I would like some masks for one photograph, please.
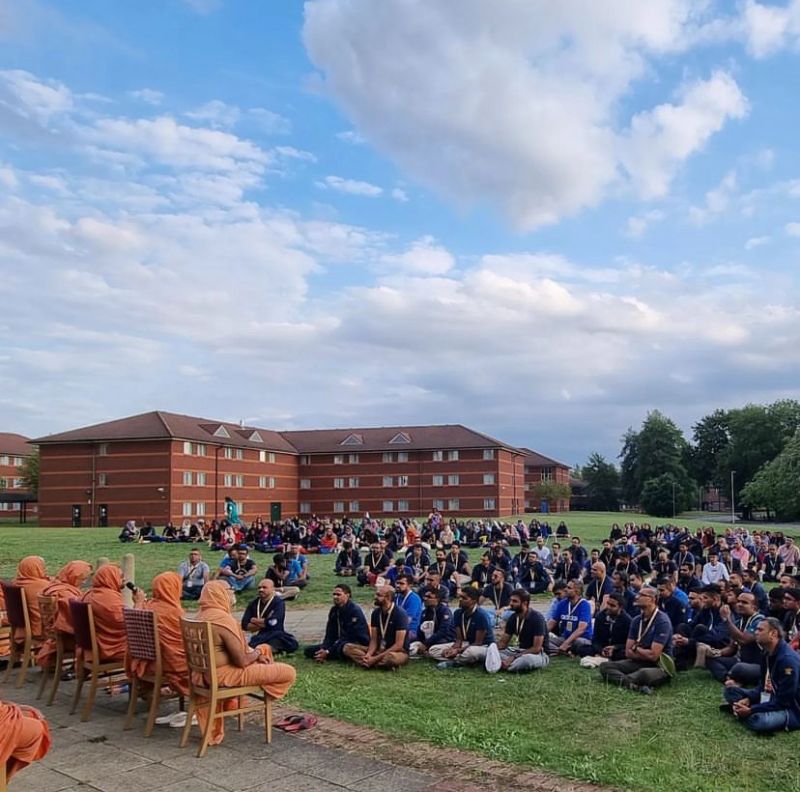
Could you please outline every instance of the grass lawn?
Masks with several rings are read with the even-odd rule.
[[[755,738],[716,708],[721,699],[720,686],[702,671],[681,674],[676,682],[647,698],[601,684],[597,670],[582,670],[574,662],[558,657],[546,671],[518,677],[473,670],[438,672],[428,661],[415,661],[398,673],[369,672],[339,663],[321,666],[298,657],[291,659],[300,673],[288,701],[301,707],[358,724],[366,724],[392,735],[472,750],[497,760],[537,766],[569,777],[631,789],[664,792],[800,790],[797,769],[798,734],[779,734],[774,739]],[[66,561],[79,557],[94,563],[102,555],[118,561],[126,551],[136,555],[137,582],[147,588],[154,574],[175,567],[188,553],[187,545],[121,545],[117,540],[118,529],[52,529],[0,524],[0,578],[13,577],[18,559],[29,554],[43,555],[52,574]],[[569,527],[591,548],[607,535],[612,522],[657,520],[639,515],[574,513],[564,516]],[[311,584],[290,608],[327,604],[335,581],[332,556],[310,556]],[[356,601],[370,602],[372,590],[355,588]],[[217,565],[222,553],[203,552],[210,565]],[[270,556],[254,554],[262,570]],[[241,605],[253,595],[240,596]]]

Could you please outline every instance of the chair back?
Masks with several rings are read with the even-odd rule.
[[[123,614],[127,637],[129,655],[133,658],[153,662],[160,665],[160,647],[158,637],[157,615],[154,611],[129,608],[123,608]]]
[[[15,629],[23,629],[26,634],[30,634],[30,622],[25,591],[22,587],[5,582],[1,583],[6,605],[6,614],[10,626]]]
[[[41,616],[42,629],[42,633],[44,637],[56,639],[56,634],[55,624],[58,610],[58,601],[57,597],[48,595],[38,595],[37,599]]]
[[[95,633],[93,616],[91,604],[75,599],[71,599],[69,603],[71,619],[74,631],[74,637],[76,646],[89,653],[94,659],[94,652],[96,645]]]
[[[213,641],[212,625],[208,622],[182,618],[181,623],[181,628],[186,654],[190,680],[193,688],[203,687],[192,680],[200,676],[209,690],[218,687],[217,677],[216,656]]]

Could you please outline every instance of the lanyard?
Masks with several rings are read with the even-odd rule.
[[[653,613],[643,630],[643,619],[640,621],[637,640],[637,643],[640,643],[642,639],[647,633],[649,631],[655,620],[655,619],[659,612],[658,608],[656,608]]]
[[[263,602],[263,608],[260,598],[257,602],[256,607],[257,618],[262,619],[264,615],[268,610],[274,598],[273,594],[264,604]]]
[[[412,592],[409,591],[403,598],[401,604],[400,602],[400,607],[405,610],[405,605],[407,600]]]
[[[385,644],[385,637],[386,631],[389,625],[390,619],[395,606],[393,603],[390,607],[386,617],[386,621],[383,620],[382,614],[379,614],[380,642]]]
[[[500,608],[500,601],[502,597],[503,591],[502,586],[498,594],[497,588],[493,586],[492,589],[492,598],[495,604],[497,610]]]
[[[468,640],[467,636],[474,614],[474,610],[469,619],[465,621],[465,614],[462,610],[461,619],[461,627],[464,641]]]

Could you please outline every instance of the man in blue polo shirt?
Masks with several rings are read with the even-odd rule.
[[[411,643],[410,650],[411,657],[422,657],[428,655],[430,648],[443,645],[452,645],[456,637],[452,611],[441,599],[439,590],[429,589],[424,591],[423,596],[424,608],[421,615],[420,628],[417,640]]]
[[[436,667],[440,670],[484,663],[489,644],[493,642],[493,632],[489,614],[478,605],[480,594],[478,590],[470,587],[462,590],[459,595],[460,606],[455,612],[453,619],[456,629],[456,640],[451,644],[444,644],[430,647],[429,652],[430,656],[440,661]]]
[[[558,603],[552,617],[548,623],[549,635],[550,654],[569,654],[578,646],[591,644],[593,631],[591,606],[588,601],[583,598],[583,584],[578,580],[570,580],[565,587],[566,597]]]
[[[396,589],[395,604],[404,610],[407,615],[409,620],[408,629],[408,637],[411,642],[416,641],[420,624],[420,620],[423,606],[421,598],[416,592],[412,590],[412,577],[406,574],[397,576],[396,585]]]
[[[608,662],[600,666],[600,675],[608,682],[616,683],[622,687],[648,694],[652,692],[652,688],[667,682],[674,672],[674,664],[668,654],[673,635],[672,626],[668,616],[657,608],[658,593],[655,588],[645,586],[637,594],[637,606],[642,613],[633,619],[626,644],[624,660]]]

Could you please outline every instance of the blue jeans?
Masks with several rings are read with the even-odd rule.
[[[762,712],[757,712],[742,720],[745,726],[754,731],[764,733],[784,730],[789,731],[800,729],[800,718],[791,710],[785,709]],[[725,687],[723,693],[725,701],[730,704],[747,697],[750,692],[748,689],[737,687]]]
[[[223,579],[229,584],[234,591],[240,592],[255,585],[255,577],[251,576],[240,579],[230,576],[225,576]]]

